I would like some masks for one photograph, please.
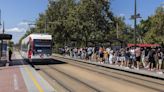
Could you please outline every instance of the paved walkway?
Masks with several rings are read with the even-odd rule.
[[[19,68],[20,67],[10,67],[8,68],[0,68],[0,82],[1,80],[0,87],[0,92],[28,92],[24,82],[23,78],[21,74],[21,72]]]
[[[14,54],[12,58],[14,60],[11,64],[11,62],[9,63],[13,66],[6,66],[0,67],[0,92],[55,92],[55,91],[51,85],[46,81],[45,80],[42,76],[39,75],[36,70],[29,65],[25,65],[23,60],[22,59],[22,58],[18,52],[14,52]]]
[[[7,61],[6,59],[7,58],[3,56],[2,58],[1,56],[0,63],[0,67],[1,67],[5,66]]]

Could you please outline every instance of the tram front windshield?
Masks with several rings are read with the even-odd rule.
[[[41,54],[39,53],[46,54],[51,54],[52,52],[52,41],[51,40],[47,40],[35,39],[34,42],[34,53],[37,54]]]

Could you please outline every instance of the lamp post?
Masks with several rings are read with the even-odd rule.
[[[137,18],[141,18],[139,12],[137,15],[137,1],[135,0],[134,5],[134,15],[131,16],[131,19],[134,19],[134,45],[136,49],[136,41],[137,43],[136,38],[137,25]]]

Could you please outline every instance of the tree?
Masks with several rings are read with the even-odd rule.
[[[49,0],[49,4],[47,9],[44,13],[40,14],[39,13],[39,17],[36,22],[36,27],[30,31],[27,32],[22,38],[22,39],[31,33],[41,33],[46,31],[46,33],[53,35],[53,40],[55,44],[54,48],[62,47],[69,44],[72,40],[76,39],[75,41],[79,47],[82,46],[88,46],[87,42],[94,40],[99,40],[103,42],[104,40],[105,39],[116,38],[116,26],[117,22],[119,25],[119,29],[121,33],[120,38],[124,39],[124,38],[128,39],[129,35],[128,30],[130,30],[130,27],[125,24],[123,19],[114,16],[112,12],[111,10],[110,12],[110,0],[58,0],[52,1],[54,0]],[[113,21],[113,23],[110,22]],[[127,33],[124,32],[126,31]]]
[[[142,30],[141,35],[144,37],[145,43],[163,43],[164,41],[163,36],[164,38],[164,30],[163,32],[164,28],[164,20],[163,22],[164,18],[164,8],[161,6],[156,9],[158,10],[156,10],[154,15],[147,18],[149,19],[145,20],[142,20],[140,25],[139,26],[140,30]]]

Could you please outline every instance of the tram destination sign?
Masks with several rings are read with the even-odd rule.
[[[11,40],[12,39],[12,35],[10,34],[0,34],[0,40]]]

